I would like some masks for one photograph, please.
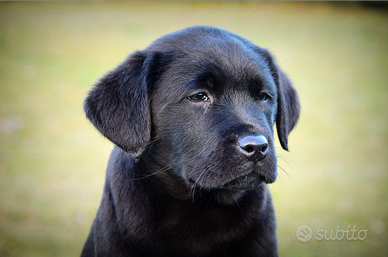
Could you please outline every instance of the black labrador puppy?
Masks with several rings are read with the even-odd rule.
[[[297,94],[285,73],[279,68],[271,54],[266,50],[235,34],[221,29],[205,26],[194,26],[159,38],[144,50],[132,53],[123,63],[103,77],[90,92],[84,103],[86,116],[102,134],[116,145],[110,157],[101,204],[81,256],[180,257],[277,256],[276,222],[271,198],[267,184],[274,182],[277,176],[277,161],[273,138],[275,121],[281,146],[287,150],[287,138],[298,119],[300,107]]]

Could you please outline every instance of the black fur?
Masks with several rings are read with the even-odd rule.
[[[133,53],[119,66],[100,80],[86,98],[84,107],[87,117],[101,133],[116,145],[110,157],[102,201],[81,256],[175,257],[256,256],[277,256],[276,223],[271,197],[266,183],[273,183],[277,175],[277,163],[273,139],[273,127],[276,122],[280,143],[284,149],[288,149],[287,138],[298,119],[300,106],[297,94],[286,75],[277,65],[268,51],[235,34],[216,28],[204,26],[195,26],[161,37],[144,50]],[[264,158],[250,160],[239,144],[239,139],[251,135],[261,135],[269,142]],[[259,95],[264,92],[269,97],[263,100]],[[207,96],[198,101],[198,93]]]

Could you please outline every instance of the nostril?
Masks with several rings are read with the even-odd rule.
[[[259,150],[263,153],[267,150],[268,146],[269,145],[265,144],[261,146],[261,150]]]
[[[248,153],[253,153],[254,151],[254,147],[252,146],[248,146],[245,148],[243,149]]]

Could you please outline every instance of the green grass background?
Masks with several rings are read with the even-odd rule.
[[[83,98],[90,87],[100,76],[117,65],[128,53],[145,47],[152,41],[162,35],[194,24],[208,24],[231,30],[272,51],[280,64],[292,79],[300,95],[302,107],[300,122],[290,136],[290,153],[283,151],[277,142],[280,166],[287,172],[279,171],[279,179],[271,187],[277,212],[280,256],[388,256],[388,169],[388,13],[374,9],[365,9],[356,4],[311,3],[193,2],[128,2],[26,2],[0,3],[0,8],[0,256],[79,256],[100,201],[108,156],[112,145],[97,132],[85,118],[82,109]],[[318,229],[331,230],[352,228],[368,230],[366,239],[355,241],[342,240],[330,241],[313,239],[305,244],[296,240],[295,231],[301,225],[309,225],[315,234]]]

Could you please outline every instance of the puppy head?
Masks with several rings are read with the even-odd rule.
[[[273,127],[276,122],[280,143],[284,149],[288,149],[287,138],[297,121],[299,114],[299,103],[297,94],[290,81],[277,65],[268,51],[255,45],[249,41],[229,32],[211,27],[192,27],[165,36],[157,40],[146,49],[132,54],[122,64],[99,81],[86,98],[84,108],[87,116],[99,131],[110,140],[136,159],[143,158],[146,151],[159,166],[170,167],[172,171],[186,182],[204,188],[224,188],[234,190],[250,190],[262,182],[272,183],[276,177],[276,156],[273,144]]]

